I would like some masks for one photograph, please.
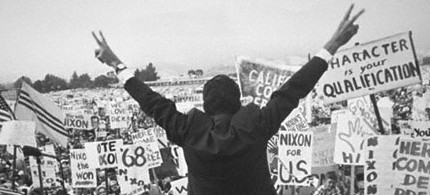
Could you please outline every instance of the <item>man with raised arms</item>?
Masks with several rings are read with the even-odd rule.
[[[266,149],[268,141],[278,130],[282,122],[298,104],[299,100],[304,97],[312,90],[319,79],[328,68],[328,62],[337,50],[351,39],[358,32],[358,26],[353,23],[365,11],[363,10],[351,18],[352,4],[334,34],[321,51],[291,77],[288,81],[272,94],[271,98],[265,107],[261,108],[252,103],[241,107],[239,88],[235,81],[224,75],[215,76],[204,85],[203,94],[203,102],[204,112],[197,109],[192,109],[186,114],[177,111],[175,103],[155,92],[143,82],[133,76],[133,72],[127,69],[120,59],[112,51],[100,31],[100,38],[93,34],[99,46],[96,52],[96,57],[102,62],[115,69],[120,80],[125,83],[124,87],[127,91],[139,104],[142,110],[149,116],[154,118],[155,122],[165,130],[169,140],[183,148],[188,168],[188,194],[193,195],[255,195],[276,195],[275,189],[270,177],[267,160]]]

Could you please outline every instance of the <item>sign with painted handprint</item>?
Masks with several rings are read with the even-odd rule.
[[[361,154],[363,150],[364,146],[364,141],[366,137],[378,134],[374,130],[367,125],[363,117],[361,116],[354,115],[350,112],[346,112],[339,115],[338,118],[335,145],[334,161],[336,164],[357,165],[364,165],[365,161]]]

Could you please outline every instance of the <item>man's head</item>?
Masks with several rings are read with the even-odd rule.
[[[100,120],[98,116],[91,116],[91,124],[92,128],[97,129],[99,126],[99,121],[100,123],[99,119]]]
[[[226,114],[231,114],[236,113],[239,109],[241,105],[240,100],[240,91],[238,86],[234,80],[225,75],[218,75],[208,81],[204,86],[203,93],[203,99],[204,101],[203,106],[206,113],[210,115],[221,114],[221,113]]]
[[[326,175],[325,187],[328,189],[330,189],[334,188],[337,182],[337,176],[335,172],[331,171],[332,172],[328,172]]]

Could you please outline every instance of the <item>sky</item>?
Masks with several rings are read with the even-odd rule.
[[[220,65],[234,66],[235,56],[248,56],[272,60],[285,61],[291,56],[299,56],[306,57],[308,53],[314,54],[329,40],[350,4],[355,3],[353,14],[363,7],[367,11],[356,21],[360,26],[359,32],[345,48],[356,42],[366,42],[401,32],[412,31],[416,50],[419,54],[430,56],[430,0],[362,0],[358,1],[346,0],[212,0],[90,0],[0,0],[0,82],[12,82],[22,76],[29,76],[32,80],[43,79],[47,72],[69,80],[74,70],[79,74],[88,73],[93,77],[107,72],[111,70],[94,58],[94,51],[97,46],[90,32],[102,30],[110,46],[129,68],[144,68],[149,62],[153,63],[161,76],[179,72],[185,73],[190,69],[204,69]]]

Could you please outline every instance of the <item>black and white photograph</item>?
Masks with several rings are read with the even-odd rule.
[[[270,0],[215,0],[128,0],[124,1],[106,0],[0,0],[0,195],[430,195],[430,24],[430,0]]]

